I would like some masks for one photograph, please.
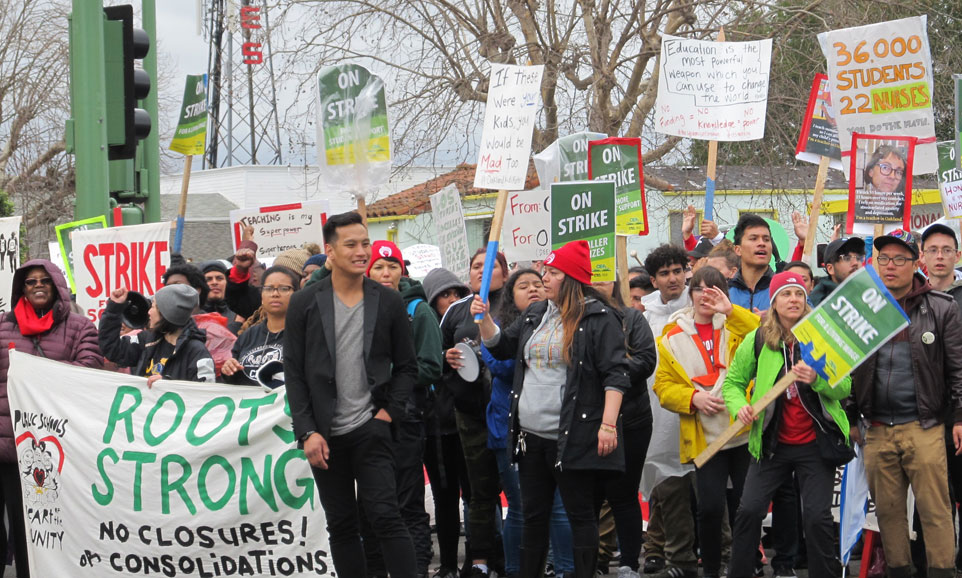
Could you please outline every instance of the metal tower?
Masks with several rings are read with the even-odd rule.
[[[266,0],[206,0],[205,32],[209,40],[209,111],[211,124],[204,168],[216,168],[235,165],[282,164],[277,95],[271,52],[271,29]]]

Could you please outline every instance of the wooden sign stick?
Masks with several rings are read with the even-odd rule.
[[[181,253],[182,247],[184,228],[184,223],[186,210],[190,176],[191,172],[193,155],[186,155],[183,171],[181,193],[176,224],[177,222],[172,250],[173,253]]]
[[[718,141],[710,140],[708,147],[708,159],[705,194],[705,205],[703,217],[704,220],[714,221],[713,209],[715,189],[716,170],[718,146]],[[719,31],[716,41],[721,42],[725,42],[725,32],[723,26]]]
[[[746,426],[736,418],[735,422],[701,452],[694,460],[695,467],[700,468],[706,463]],[[760,398],[757,402],[752,405],[755,416],[769,406],[799,378],[795,373],[791,371],[775,383],[773,387]]]
[[[367,222],[366,201],[364,196],[365,195],[361,194],[356,196],[357,206],[357,211],[360,215],[362,219],[364,226],[367,227]]]
[[[803,256],[802,260],[807,263],[812,253],[812,249],[815,245],[815,238],[817,231],[817,224],[820,213],[825,183],[830,162],[830,158],[825,156],[821,156],[813,196],[812,207],[809,216],[808,230],[806,240],[803,249]]]
[[[616,270],[622,299],[626,306],[631,304],[630,297],[630,291],[628,283],[628,263],[627,236],[623,235],[616,235]]]

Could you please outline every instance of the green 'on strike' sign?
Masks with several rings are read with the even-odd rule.
[[[571,241],[584,240],[588,242],[591,252],[592,282],[615,281],[615,184],[609,181],[580,181],[578,182],[556,183],[551,184],[551,249],[556,249]]]

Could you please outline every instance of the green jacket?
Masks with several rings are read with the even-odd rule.
[[[783,373],[785,361],[782,353],[763,346],[756,363],[754,348],[755,336],[757,329],[747,335],[736,351],[722,388],[722,394],[731,416],[736,420],[738,411],[747,404],[746,395],[753,379],[755,382],[751,397],[752,404],[758,401],[764,394],[768,392]],[[848,376],[833,388],[819,376],[811,387],[818,397],[822,407],[819,415],[812,414],[813,419],[822,419],[827,414],[835,423],[847,440],[849,433],[849,422],[840,402],[849,396],[851,389],[851,380]],[[758,418],[752,425],[749,435],[749,451],[756,460],[761,459],[763,431],[771,419],[771,412],[765,410],[759,413]]]
[[[420,282],[406,277],[401,277],[399,285],[399,290],[406,306],[416,299],[422,299],[415,308],[411,323],[417,357],[418,373],[417,386],[427,388],[441,380],[443,362],[442,338],[437,317],[432,307],[428,304],[426,295]]]

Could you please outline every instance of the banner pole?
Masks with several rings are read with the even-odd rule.
[[[705,191],[705,207],[703,215],[704,220],[714,221],[713,209],[714,201],[716,172],[718,143],[716,140],[710,140],[708,147],[708,160]],[[724,27],[720,27],[716,42],[725,42],[725,34]]]
[[[812,207],[809,216],[808,230],[806,240],[803,249],[803,261],[807,263],[812,253],[812,249],[815,245],[815,238],[817,231],[817,224],[820,213],[825,183],[831,158],[825,156],[821,156],[813,196]]]
[[[172,250],[173,253],[180,253],[182,246],[187,199],[192,163],[193,155],[185,155],[185,162],[183,171],[181,193],[179,204],[176,230]]]
[[[500,238],[508,196],[508,191],[503,189],[498,191],[496,203],[490,229],[480,290],[479,294],[483,302],[487,304],[490,286],[492,272],[495,265],[498,251]],[[475,315],[475,323],[480,323],[484,315]]]
[[[367,227],[367,221],[366,200],[363,194],[358,194],[360,195],[356,195],[357,211],[360,215],[362,219],[364,226]]]
[[[736,417],[733,423],[695,458],[694,462],[695,468],[700,468],[706,463],[746,426]],[[752,406],[755,416],[769,406],[796,381],[799,377],[791,370],[784,376]]]

